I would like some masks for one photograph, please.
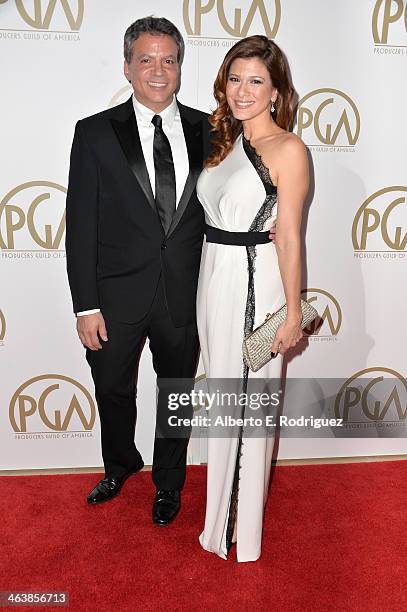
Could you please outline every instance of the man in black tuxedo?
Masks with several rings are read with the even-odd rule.
[[[195,374],[199,349],[195,310],[196,292],[204,227],[204,214],[196,195],[196,182],[210,148],[207,114],[180,104],[175,98],[184,51],[183,39],[177,28],[167,19],[148,17],[136,21],[126,31],[124,43],[125,75],[133,87],[134,95],[124,104],[79,121],[76,126],[71,155],[66,215],[66,246],[68,275],[79,336],[84,346],[93,377],[101,425],[101,437],[105,476],[89,494],[88,502],[94,504],[109,500],[119,492],[126,479],[145,465],[134,441],[136,417],[136,382],[138,361],[146,338],[148,338],[157,379],[192,380]],[[156,427],[152,476],[157,490],[153,505],[153,522],[166,525],[174,518],[180,508],[180,493],[185,481],[188,435],[177,437],[159,434]],[[159,385],[157,420],[166,421],[167,390]]]

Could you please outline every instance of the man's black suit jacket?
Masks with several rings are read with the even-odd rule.
[[[115,320],[130,323],[138,322],[146,315],[152,302],[159,279],[162,274],[169,313],[175,326],[183,326],[195,320],[196,293],[204,228],[204,214],[196,194],[196,183],[210,145],[208,115],[178,103],[189,159],[189,174],[170,228],[165,236],[157,211],[142,150],[131,97],[127,102],[77,122],[72,146],[66,212],[66,248],[68,276],[75,312],[96,308],[100,308],[103,314]]]

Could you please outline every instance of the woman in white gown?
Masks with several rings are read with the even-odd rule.
[[[252,36],[240,41],[229,50],[218,73],[214,88],[217,108],[209,119],[214,131],[213,150],[198,181],[197,192],[205,211],[207,229],[203,247],[197,298],[197,319],[203,362],[210,392],[212,379],[240,379],[240,392],[248,392],[252,378],[257,384],[280,378],[283,353],[302,338],[300,300],[301,279],[300,230],[303,201],[308,190],[308,162],[305,147],[300,139],[288,131],[293,121],[293,88],[289,81],[285,59],[278,46],[263,36]],[[235,436],[222,437],[208,434],[207,500],[204,529],[199,538],[202,547],[226,559],[232,544],[236,542],[237,561],[254,561],[260,557],[264,506],[267,496],[274,441],[274,436],[246,437],[244,427],[239,427]],[[242,338],[264,321],[267,313],[274,311],[287,302],[287,318],[278,330],[272,349],[275,357],[254,375],[243,363]],[[279,206],[274,245],[269,238],[269,232]]]

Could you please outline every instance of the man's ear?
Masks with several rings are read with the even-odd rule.
[[[129,66],[126,60],[124,62],[124,74],[126,78],[130,83],[131,81],[129,74]]]

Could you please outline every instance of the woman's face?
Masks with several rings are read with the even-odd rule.
[[[232,62],[227,82],[226,91],[226,96],[228,104],[235,118],[242,121],[252,119],[262,114],[270,114],[271,100],[275,101],[277,94],[277,90],[273,85],[268,70],[262,61],[258,58],[237,58]]]

